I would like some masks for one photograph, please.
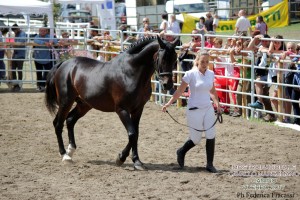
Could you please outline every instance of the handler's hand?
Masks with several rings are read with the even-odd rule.
[[[222,110],[220,106],[217,107],[217,112],[218,114],[222,114]]]
[[[222,109],[219,103],[216,105],[216,107],[217,113],[222,114]]]
[[[162,112],[166,112],[168,106],[166,105],[165,104],[162,108]]]

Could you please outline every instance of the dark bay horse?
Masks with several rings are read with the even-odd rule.
[[[171,89],[173,85],[172,78],[172,70],[177,58],[175,47],[178,39],[172,43],[165,42],[158,37],[152,37],[150,38],[145,38],[131,45],[127,50],[108,62],[102,62],[92,59],[84,57],[76,57],[55,65],[49,73],[46,84],[45,102],[49,112],[56,115],[53,123],[58,142],[59,151],[64,161],[71,161],[76,148],[74,133],[74,127],[77,121],[93,108],[106,112],[116,112],[126,129],[129,137],[129,142],[123,150],[118,156],[116,162],[118,166],[123,165],[132,148],[132,159],[135,169],[144,169],[143,165],[138,156],[138,149],[139,123],[143,110],[145,104],[149,99],[151,95],[151,77],[156,70],[162,86],[165,90]],[[62,133],[65,119],[67,127],[69,140],[69,146],[65,151]],[[76,102],[76,106],[72,109],[72,105]]]

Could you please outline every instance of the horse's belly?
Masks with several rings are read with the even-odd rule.
[[[105,98],[100,98],[93,100],[92,100],[88,103],[93,106],[92,107],[98,110],[105,112],[114,112],[115,110],[115,106],[114,102],[111,98],[107,98],[107,97]]]

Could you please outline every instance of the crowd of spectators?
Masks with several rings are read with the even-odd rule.
[[[251,79],[251,68],[247,67],[241,67],[241,64],[251,64],[250,54],[243,51],[251,51],[255,53],[255,74],[255,91],[256,95],[255,102],[251,103],[249,94],[246,98],[246,105],[255,109],[265,110],[266,114],[262,119],[267,122],[275,121],[277,116],[270,112],[278,110],[278,85],[276,85],[278,68],[282,65],[282,60],[289,60],[283,63],[283,69],[299,69],[298,59],[297,55],[300,55],[300,45],[292,42],[285,43],[283,37],[279,35],[271,37],[268,34],[268,28],[262,17],[258,16],[256,20],[256,24],[253,31],[244,10],[241,10],[235,28],[235,33],[232,37],[228,37],[226,41],[222,38],[216,35],[216,29],[218,25],[218,16],[207,13],[206,18],[200,17],[194,29],[191,33],[191,40],[180,45],[181,49],[181,55],[179,55],[179,65],[182,71],[189,71],[194,65],[195,54],[199,49],[204,47],[210,53],[210,61],[214,61],[209,67],[215,72],[216,78],[214,84],[218,91],[218,97],[223,104],[222,108],[223,112],[237,118],[242,115],[242,96],[239,92],[251,93],[251,83],[247,80],[240,80],[240,78]],[[161,16],[162,20],[161,24],[157,30],[150,26],[150,21],[148,17],[143,18],[143,25],[138,30],[136,34],[131,34],[127,33],[127,26],[123,25],[119,27],[122,35],[119,40],[113,39],[108,30],[100,32],[98,26],[91,26],[87,43],[89,47],[95,54],[94,59],[107,61],[103,52],[110,51],[112,46],[128,45],[144,37],[157,34],[167,41],[173,41],[176,36],[181,33],[180,23],[176,20],[175,15],[171,15],[169,20],[167,14],[163,13]],[[70,49],[68,42],[69,36],[67,32],[63,32],[60,41],[56,38],[50,40],[49,35],[49,29],[45,28],[40,28],[39,33],[34,37],[34,43],[39,44],[33,48],[33,56],[36,69],[37,86],[37,90],[43,91],[48,70],[50,70],[54,64],[52,51],[57,45],[62,49]],[[25,46],[14,47],[14,52],[12,58],[12,79],[15,81],[11,91],[20,91],[22,88],[22,73],[26,52]],[[283,121],[287,123],[295,123],[300,125],[300,119],[296,117],[293,121],[288,115],[294,114],[300,117],[300,112],[299,103],[284,101],[283,107],[285,115]],[[300,94],[299,88],[284,86],[284,98],[299,101]],[[289,77],[289,84],[299,86],[300,82],[299,73],[294,71],[292,75],[287,71],[283,72],[284,77]],[[6,79],[4,59],[4,46],[0,46],[0,79]],[[13,25],[12,30],[15,34],[15,42],[24,42],[25,34],[17,25]],[[3,42],[8,29],[1,29],[0,40]],[[274,88],[273,93],[268,99],[271,86]],[[184,94],[187,98],[189,95],[188,87]],[[65,54],[69,54],[69,52],[60,50]]]

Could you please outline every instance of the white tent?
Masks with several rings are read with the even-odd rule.
[[[106,0],[54,0],[55,3],[71,3],[69,4],[74,3],[97,3],[105,1]]]
[[[52,3],[50,2],[45,2],[34,0],[0,0],[0,13],[5,14],[23,14],[29,16],[29,13],[30,14],[47,14],[48,16],[49,23],[50,29],[50,35],[53,36],[54,28],[53,14],[52,7]],[[29,17],[28,16],[28,21],[29,19]]]

